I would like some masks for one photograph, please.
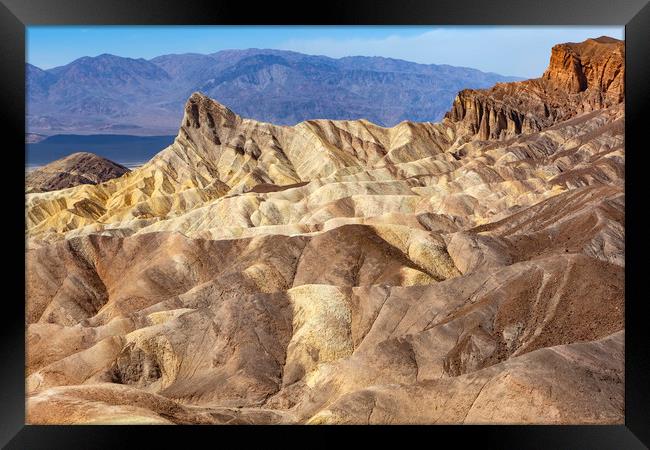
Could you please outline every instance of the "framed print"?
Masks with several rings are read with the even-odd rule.
[[[648,443],[647,335],[642,287],[644,114],[648,108],[648,5],[644,3],[558,2],[332,2],[318,13],[269,5],[254,8],[231,3],[4,1],[2,39],[6,79],[2,86],[8,175],[5,199],[15,252],[5,257],[15,295],[5,296],[2,444],[9,448],[101,448],[122,445],[137,436],[169,445],[185,445],[189,428],[194,438],[232,435],[248,440],[251,429],[281,438],[292,432],[327,436],[354,431],[381,437],[403,433],[425,439],[444,438],[501,448],[644,448]]]

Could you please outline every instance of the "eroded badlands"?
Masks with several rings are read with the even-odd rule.
[[[27,422],[33,423],[623,423],[624,285],[624,165],[623,42],[603,38],[554,47],[549,68],[541,79],[498,85],[490,90],[461,92],[447,117],[440,123],[404,123],[386,129],[365,121],[310,120],[289,128],[245,119],[197,92],[189,98],[177,139],[144,166],[110,181],[27,195]]]

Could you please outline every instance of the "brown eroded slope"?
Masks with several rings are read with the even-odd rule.
[[[83,152],[78,152],[43,166],[28,173],[26,177],[26,193],[52,191],[64,189],[82,184],[98,184],[121,176],[131,171],[127,168],[104,158],[91,153]]]
[[[609,83],[599,83],[622,56],[619,43],[601,38],[554,48],[547,78],[501,86],[471,94],[482,109],[515,107],[528,118],[536,118],[538,100],[550,113],[535,124],[485,139],[469,115],[448,118],[441,123],[403,123],[389,130],[364,121],[309,121],[289,128],[243,119],[200,93],[190,96],[177,140],[141,169],[98,185],[27,195],[27,373],[29,423],[623,423],[624,247],[624,107],[616,74]],[[532,97],[527,86],[543,86]],[[588,81],[584,90],[579,73]]]

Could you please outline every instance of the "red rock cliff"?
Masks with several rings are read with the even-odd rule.
[[[549,67],[540,78],[511,83],[500,83],[489,89],[460,91],[446,117],[476,139],[505,139],[519,134],[538,131],[580,113],[608,107],[624,100],[624,42],[606,36],[577,43],[566,43],[553,46]]]

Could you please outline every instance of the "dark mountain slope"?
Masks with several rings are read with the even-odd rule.
[[[63,189],[83,184],[97,184],[120,176],[131,171],[128,168],[91,153],[79,152],[58,160],[31,172],[26,175],[26,192],[42,192]]]

